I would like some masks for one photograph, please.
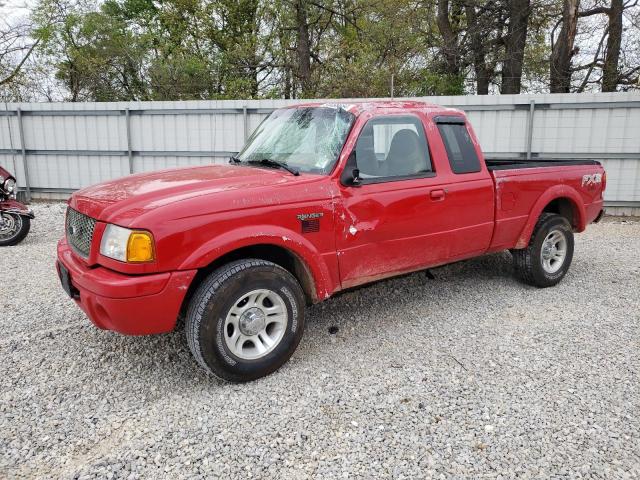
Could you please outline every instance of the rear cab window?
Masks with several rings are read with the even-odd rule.
[[[438,129],[443,141],[452,171],[456,174],[475,173],[481,171],[481,165],[475,147],[465,123],[461,117],[453,116],[442,116],[435,119]]]

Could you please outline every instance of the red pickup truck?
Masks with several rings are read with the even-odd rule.
[[[187,341],[195,358],[205,369],[228,381],[246,381],[272,373],[289,359],[303,336],[305,305],[325,300],[339,291],[389,277],[508,249],[513,255],[516,276],[537,288],[552,286],[565,277],[574,253],[574,234],[601,217],[606,175],[598,161],[565,161],[486,160],[463,111],[423,103],[378,101],[347,104],[308,104],[276,110],[256,129],[241,152],[229,164],[177,169],[138,174],[83,189],[70,197],[66,218],[66,236],[58,243],[57,268],[64,289],[98,327],[128,334],[154,334],[173,330],[179,317],[184,316]]]

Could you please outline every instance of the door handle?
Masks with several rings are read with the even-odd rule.
[[[430,193],[430,198],[435,201],[440,201],[444,200],[446,192],[442,189],[438,189],[436,190],[432,190]]]

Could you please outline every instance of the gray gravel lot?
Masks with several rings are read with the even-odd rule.
[[[523,285],[512,279],[510,254],[497,254],[433,270],[434,281],[421,272],[350,292],[311,308],[304,340],[290,362],[270,377],[245,385],[223,384],[203,373],[192,359],[182,331],[154,337],[127,337],[95,329],[59,286],[54,267],[56,240],[62,235],[63,204],[35,204],[36,219],[27,241],[16,247],[0,249],[0,329],[0,477],[95,478],[182,478],[199,476],[233,478],[491,478],[640,478],[640,223],[609,220],[578,236],[573,266],[561,285],[544,291]],[[335,335],[327,333],[331,325],[340,328]]]

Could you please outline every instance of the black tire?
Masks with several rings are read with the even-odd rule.
[[[21,216],[16,214],[3,213],[3,215],[10,215],[17,222],[21,222],[19,229],[15,233],[15,234],[9,237],[4,239],[0,239],[0,246],[11,246],[15,245],[19,243],[26,237],[30,230],[30,218],[25,216]]]
[[[288,361],[301,340],[304,329],[304,315],[305,301],[303,291],[295,277],[285,269],[271,262],[258,259],[245,259],[232,262],[218,269],[209,275],[197,289],[188,306],[185,323],[187,341],[193,355],[200,365],[221,379],[232,382],[246,382],[265,376],[275,371]],[[275,293],[283,302],[286,307],[286,322],[281,339],[265,356],[255,359],[243,359],[234,354],[227,344],[225,337],[226,329],[225,322],[231,309],[238,305],[237,302],[250,292],[263,289]]]
[[[529,244],[525,249],[512,250],[515,274],[519,279],[528,284],[541,288],[553,286],[560,282],[567,272],[571,264],[574,250],[574,238],[571,225],[567,219],[557,214],[549,213],[542,213],[532,233]],[[543,266],[543,245],[547,235],[555,231],[560,232],[566,240],[566,254],[558,270],[550,273]]]

